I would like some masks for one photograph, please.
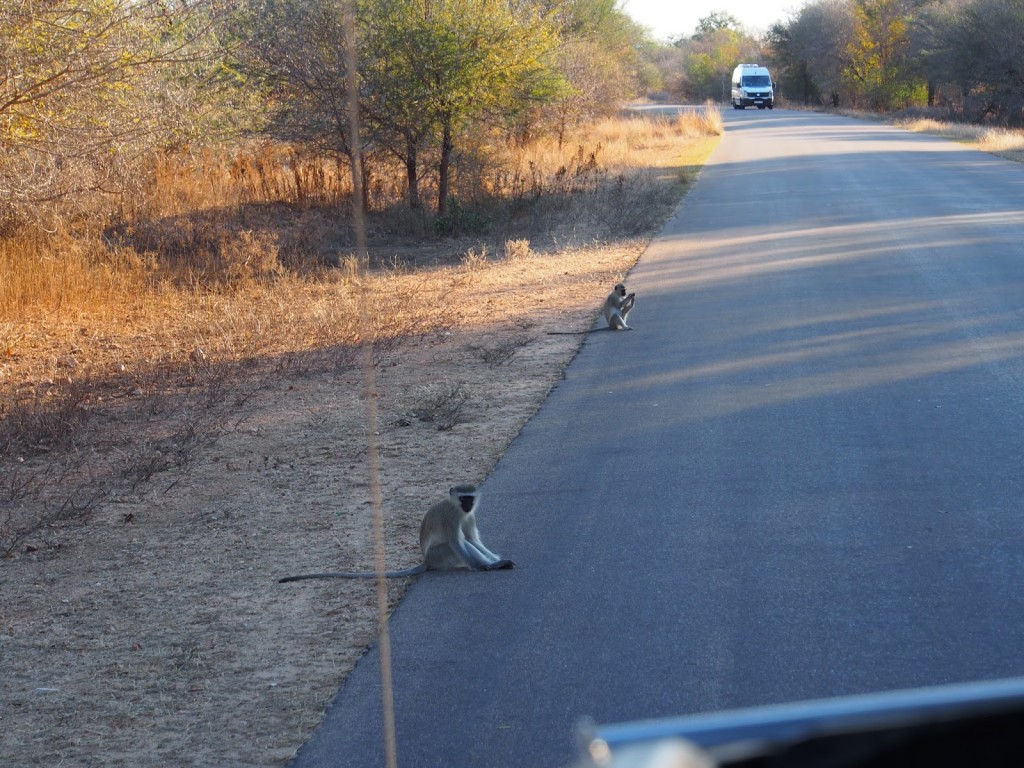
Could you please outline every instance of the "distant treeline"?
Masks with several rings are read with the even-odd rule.
[[[674,51],[660,51],[661,59],[675,57],[680,71],[667,90],[686,99],[728,99],[729,72],[740,61],[770,65],[784,97],[798,104],[829,105],[884,111],[923,107],[941,108],[949,118],[973,122],[986,121],[1013,127],[1024,125],[1024,2],[1020,0],[817,0],[807,3],[758,38],[743,29],[738,19],[722,13],[708,15],[692,35],[675,40]]]

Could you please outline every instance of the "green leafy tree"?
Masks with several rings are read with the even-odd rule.
[[[418,152],[423,143],[428,140],[438,147],[438,216],[446,213],[450,192],[452,162],[459,134],[475,122],[489,120],[513,121],[518,113],[554,94],[553,56],[558,40],[554,26],[531,5],[512,5],[503,0],[381,0],[364,7],[365,46],[361,66],[367,110],[380,132],[399,135],[406,164],[411,204],[417,204]]]
[[[646,39],[638,46],[639,64],[639,79],[641,90],[651,96],[670,95],[681,98],[683,92],[684,60],[683,51],[675,45]]]
[[[729,98],[731,72],[738,63],[759,61],[761,57],[761,46],[755,39],[740,29],[738,20],[726,13],[717,12],[701,19],[693,35],[688,39],[677,41],[676,45],[685,51],[685,95],[692,100],[714,99],[723,101]]]
[[[724,11],[716,11],[700,19],[696,29],[692,37],[695,40],[701,40],[715,37],[720,32],[724,30],[729,30],[737,33],[740,29],[740,21],[734,16]]]
[[[564,86],[544,112],[547,123],[553,126],[561,142],[569,127],[615,112],[629,99],[636,96],[641,75],[639,49],[645,44],[644,31],[619,8],[617,0],[565,0],[544,5],[545,13],[557,26],[561,42],[556,55],[556,67],[564,82]]]
[[[905,0],[856,0],[853,7],[854,23],[853,37],[846,47],[847,67],[846,71],[855,94],[874,109],[893,109],[927,102],[926,84],[917,69],[911,44],[911,9]]]

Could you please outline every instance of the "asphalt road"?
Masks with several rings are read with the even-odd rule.
[[[604,723],[844,694],[1024,674],[1024,168],[938,139],[834,116],[751,110],[726,113],[727,133],[691,193],[628,279],[638,296],[633,332],[592,334],[560,385],[515,441],[485,485],[479,524],[486,544],[519,565],[511,572],[428,574],[412,587],[392,621],[399,765],[420,768],[540,768],[566,765],[574,755],[570,730],[580,714]],[[361,662],[293,766],[383,766],[378,658],[373,650]]]

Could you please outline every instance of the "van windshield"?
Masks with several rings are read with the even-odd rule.
[[[771,87],[771,82],[770,77],[766,75],[749,75],[747,76],[743,76],[742,81],[742,86],[753,87]]]

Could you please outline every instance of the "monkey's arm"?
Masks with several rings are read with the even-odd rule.
[[[377,578],[377,574],[372,572],[354,573],[346,573],[328,572],[324,573],[297,575],[281,578],[278,583],[284,583],[304,580],[325,579],[372,579]],[[427,570],[425,564],[422,563],[413,567],[398,571],[388,571],[383,575],[387,578],[407,577],[423,573]]]
[[[467,545],[470,546],[475,547],[489,563],[493,563],[503,559],[500,556],[487,549],[477,533],[475,536],[467,537]]]

